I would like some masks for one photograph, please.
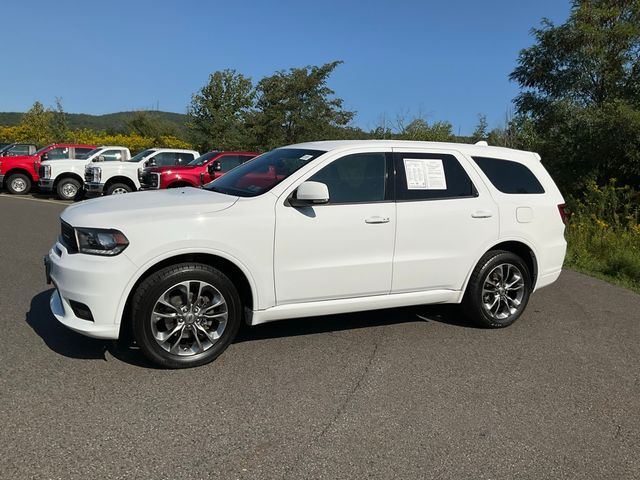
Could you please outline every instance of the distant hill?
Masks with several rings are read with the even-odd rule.
[[[98,131],[106,131],[110,133],[118,133],[127,131],[127,123],[133,116],[137,112],[118,112],[102,115],[94,115],[78,113],[68,113],[68,124],[71,129],[86,128]],[[159,118],[162,122],[175,127],[178,135],[184,134],[186,129],[187,115],[173,112],[155,111],[145,111],[145,113]],[[17,112],[0,112],[0,126],[13,126],[18,124],[22,117],[23,113]]]

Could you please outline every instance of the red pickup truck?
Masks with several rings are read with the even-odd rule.
[[[25,194],[29,193],[33,184],[37,184],[39,178],[38,171],[41,161],[46,160],[67,159],[76,157],[76,155],[87,153],[95,148],[96,146],[80,144],[51,144],[37,151],[33,155],[19,156],[0,157],[0,188],[4,185],[9,193],[16,194]]]
[[[197,187],[214,180],[233,168],[260,154],[253,152],[221,151],[211,151],[197,158],[185,165],[153,166],[139,170],[138,176],[142,189],[160,189],[191,186]]]

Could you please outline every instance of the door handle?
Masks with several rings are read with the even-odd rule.
[[[365,223],[370,224],[376,224],[389,223],[391,218],[387,217],[373,216],[366,219],[365,218]]]
[[[493,213],[490,211],[477,211],[471,214],[472,219],[473,218],[489,218],[493,216]]]

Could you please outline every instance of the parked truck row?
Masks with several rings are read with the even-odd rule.
[[[42,193],[54,193],[62,200],[75,200],[85,195],[92,196],[121,194],[135,191],[192,186],[199,187],[217,178],[233,168],[258,155],[254,152],[211,151],[201,156],[196,150],[165,148],[149,148],[132,157],[128,147],[105,145],[101,146],[78,144],[52,144],[38,150],[35,145],[19,144],[10,144],[0,148],[0,188],[4,188],[11,194],[28,194],[36,184]]]

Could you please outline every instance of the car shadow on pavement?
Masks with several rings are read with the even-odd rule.
[[[94,339],[84,336],[70,330],[58,322],[50,311],[49,302],[53,289],[49,289],[38,294],[31,300],[30,310],[26,315],[26,322],[51,350],[59,354],[70,358],[85,359],[105,359],[105,353],[113,342]]]
[[[479,328],[461,314],[460,306],[454,305],[426,305],[424,306],[417,306],[359,312],[324,316],[299,318],[279,321],[251,327],[244,325],[235,341],[240,342],[274,338],[325,333],[415,322],[436,322],[466,328]]]
[[[466,328],[477,328],[474,324],[465,319],[457,305],[431,305],[396,308],[343,314],[283,320],[251,327],[243,325],[234,343],[275,338],[317,334],[415,322],[436,322]],[[52,351],[69,358],[106,360],[107,352],[120,361],[136,366],[147,368],[158,368],[145,358],[132,341],[114,341],[93,339],[72,331],[58,322],[50,311],[49,302],[53,289],[49,289],[38,294],[32,299],[29,311],[26,315],[26,322]]]

